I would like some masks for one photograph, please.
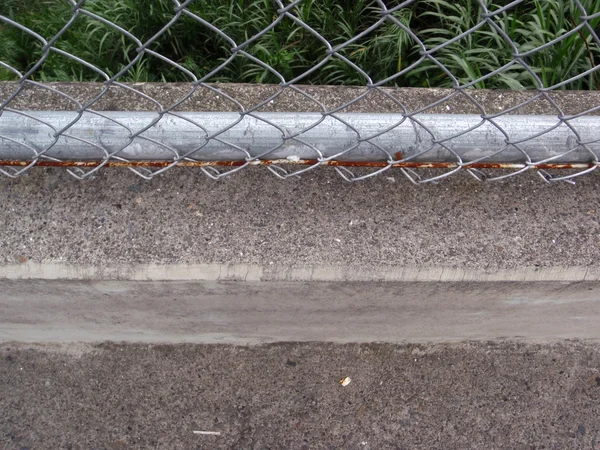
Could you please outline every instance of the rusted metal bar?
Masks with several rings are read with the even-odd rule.
[[[460,164],[449,162],[402,162],[398,163],[347,161],[330,160],[320,162],[316,160],[298,160],[281,159],[275,160],[229,161],[120,161],[116,160],[102,161],[51,161],[45,160],[35,161],[35,165],[40,167],[91,168],[102,166],[107,167],[137,167],[162,168],[171,166],[182,167],[240,167],[247,164],[253,166],[284,165],[288,164],[299,165],[319,165],[337,167],[355,167],[384,168],[388,166],[392,168],[433,169],[454,169],[458,167],[478,169],[501,169],[520,170],[529,166],[533,169],[542,169],[546,170],[557,169],[568,169],[579,170],[594,167],[595,163],[541,163],[537,164],[503,163],[485,163],[479,162]],[[0,166],[26,167],[34,161],[0,160]]]

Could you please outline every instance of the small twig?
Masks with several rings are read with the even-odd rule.
[[[193,432],[194,434],[203,435],[209,435],[220,436],[221,434],[220,432],[216,431],[198,431],[194,430]]]

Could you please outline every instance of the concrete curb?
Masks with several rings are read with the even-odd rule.
[[[84,266],[61,263],[40,263],[29,262],[22,264],[0,266],[0,279],[15,280],[115,280],[140,281],[328,281],[432,282],[483,282],[516,281],[520,282],[559,281],[571,282],[590,281],[600,281],[600,268],[572,267],[535,267],[499,270],[490,272],[452,268],[435,267],[431,268],[385,267],[374,268],[315,265],[316,266],[281,267],[240,264],[180,264],[164,265],[158,264],[132,265],[124,265],[109,267]]]

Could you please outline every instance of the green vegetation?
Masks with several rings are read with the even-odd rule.
[[[519,54],[535,49],[567,33],[581,23],[579,10],[575,1],[555,0],[537,0],[523,2],[508,12],[497,16],[495,23],[517,47]],[[513,61],[513,49],[497,30],[487,25],[435,53],[436,59],[446,67],[464,84],[476,80]],[[600,45],[586,26],[555,44],[524,58],[525,62],[540,80],[542,86],[549,87],[574,77],[600,64]],[[441,0],[425,0],[432,8],[423,14],[439,24],[422,31],[427,48],[432,48],[472,28],[482,20],[480,9],[475,6],[475,2],[463,1],[452,3]],[[500,74],[475,83],[476,88],[498,88],[521,89],[538,87],[535,77],[519,64],[514,64]],[[414,71],[426,73],[426,78],[432,86],[451,87],[453,81],[430,61]],[[572,82],[565,87],[571,89],[600,89],[599,73],[595,72],[586,77]],[[600,12],[600,0],[581,1],[589,15]],[[599,34],[600,17],[589,22],[590,27]],[[495,4],[487,8],[493,10],[504,5]]]
[[[421,49],[414,38],[397,24],[409,27],[428,50],[443,45],[431,55],[450,71],[461,84],[471,83],[478,88],[532,89],[538,87],[537,77],[546,88],[578,75],[600,64],[600,44],[590,29],[600,30],[600,15],[556,44],[522,58],[536,76],[519,64],[513,64],[501,73],[485,77],[498,68],[511,63],[515,49],[496,29],[487,23],[453,43],[444,45],[448,40],[465,32],[483,21],[482,9],[476,0],[421,0],[392,13],[383,23],[338,51],[345,60],[334,55],[327,58],[325,39],[335,48],[375,25],[382,18],[380,5],[374,0],[303,0],[289,12],[318,33],[321,39],[286,16],[242,49],[257,60],[240,54],[232,58],[231,41],[185,13],[147,47],[191,72],[200,80],[224,63],[229,62],[205,81],[214,82],[280,83],[280,75],[297,83],[364,85],[367,79],[352,64],[361,68],[376,83],[385,80],[385,85],[452,87],[456,82],[434,61],[426,59],[401,76],[393,76],[421,60]],[[168,62],[150,54],[136,59],[138,44],[120,30],[81,13],[54,43],[55,47],[78,57],[112,77],[127,68],[119,81],[189,81],[192,77]],[[527,0],[493,17],[494,22],[514,44],[519,53],[527,52],[566,34],[583,21],[575,0]],[[196,0],[187,6],[188,11],[219,29],[238,45],[271,26],[278,17],[277,4],[272,0]],[[175,16],[173,0],[86,0],[82,8],[115,24],[145,42],[161,30]],[[66,0],[1,0],[0,13],[48,39],[60,32],[72,17],[72,5]],[[38,39],[8,23],[0,21],[0,60],[24,74],[43,56],[43,44]],[[43,63],[29,78],[40,81],[103,81],[102,74],[66,56],[51,51]],[[568,89],[600,89],[600,74],[592,73],[560,87]],[[580,0],[589,15],[600,12],[600,0]],[[18,80],[16,73],[0,65],[0,80]],[[487,0],[487,9],[493,11],[509,4],[507,0]],[[403,0],[385,0],[390,10]],[[270,70],[256,61],[261,61],[275,70]]]

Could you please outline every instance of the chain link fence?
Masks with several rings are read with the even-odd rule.
[[[208,10],[210,2],[158,0],[131,6],[136,1],[101,0],[50,2],[53,10],[25,9],[9,2],[0,9],[0,81],[0,127],[0,174],[15,178],[36,167],[63,167],[81,180],[106,167],[126,167],[147,180],[177,166],[196,167],[210,178],[221,178],[250,166],[264,166],[281,179],[331,165],[347,181],[361,180],[394,168],[414,183],[433,182],[461,171],[481,180],[497,180],[534,170],[544,181],[569,180],[598,168],[600,151],[600,98],[595,91],[600,87],[600,0],[545,1],[429,0],[389,1],[297,0],[292,2],[228,0]],[[136,13],[155,26],[141,31],[128,22]],[[97,82],[89,85],[55,83],[63,81]],[[186,32],[195,44],[184,47]],[[256,93],[242,100],[245,90]],[[59,23],[44,25],[58,16]]]

